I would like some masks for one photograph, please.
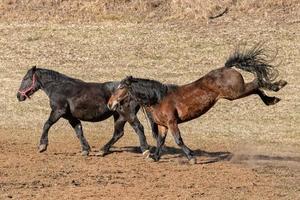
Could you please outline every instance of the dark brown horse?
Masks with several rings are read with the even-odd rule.
[[[136,115],[140,107],[137,102],[127,99],[122,102],[122,107],[113,111],[107,108],[107,103],[110,96],[119,84],[119,82],[113,82],[97,83],[85,82],[81,80],[72,78],[52,70],[32,67],[26,74],[23,79],[17,95],[18,101],[24,101],[40,89],[44,91],[47,95],[49,97],[51,110],[48,120],[45,122],[40,140],[39,152],[47,151],[48,141],[48,132],[52,125],[56,123],[61,118],[66,119],[74,129],[76,134],[80,141],[83,155],[87,155],[90,151],[90,147],[83,134],[81,120],[84,121],[96,122],[104,120],[112,116],[114,117],[114,131],[113,136],[109,142],[101,149],[98,155],[104,155],[108,153],[111,146],[123,136],[125,123],[128,122],[133,128],[139,137],[141,149],[143,153],[148,152],[148,145],[144,133],[144,129]],[[157,132],[152,134],[156,136]]]
[[[264,51],[261,45],[258,45],[247,51],[237,51],[229,57],[224,66],[218,69],[213,70],[199,79],[191,83],[185,85],[179,86],[171,92],[168,92],[168,88],[163,84],[158,81],[128,77],[122,80],[118,88],[110,98],[108,104],[108,108],[115,109],[119,102],[129,96],[136,100],[150,112],[154,121],[158,125],[159,135],[157,142],[157,148],[154,154],[150,155],[155,161],[159,161],[161,154],[161,148],[165,141],[167,131],[170,130],[174,137],[176,143],[180,146],[191,163],[196,163],[193,152],[185,145],[181,137],[178,124],[184,122],[197,118],[206,112],[221,98],[233,100],[245,97],[254,94],[258,95],[266,105],[273,105],[281,100],[276,97],[270,97],[266,95],[262,89],[266,89],[274,91],[278,91],[288,83],[282,80],[275,82],[274,81],[278,74],[276,68],[267,62]],[[252,82],[246,83],[240,73],[231,67],[235,67],[253,73],[256,77]]]

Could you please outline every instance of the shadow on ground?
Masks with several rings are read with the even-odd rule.
[[[250,155],[252,154],[236,154],[231,152],[225,151],[220,151],[212,152],[206,151],[199,149],[194,150],[195,155],[199,161],[196,163],[201,164],[207,164],[222,161],[244,162],[247,161],[251,160],[256,161],[290,161],[300,163],[300,156],[280,156],[272,155],[256,154]],[[171,159],[178,157],[185,157],[181,149],[179,148],[173,147],[169,147],[165,146],[163,149],[163,155],[174,155],[168,158]],[[135,146],[124,146],[126,147],[116,148],[112,148],[111,153],[115,153],[128,152],[133,153],[140,154],[141,152],[140,148]],[[151,150],[152,154],[155,150],[155,147],[151,147]]]

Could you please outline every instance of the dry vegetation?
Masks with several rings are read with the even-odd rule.
[[[299,2],[295,0],[204,1],[172,0],[161,1],[121,0],[114,1],[52,0],[2,0],[0,4],[0,87],[0,199],[12,198],[17,199],[76,199],[80,198],[95,199],[103,198],[110,199],[163,199],[297,199],[300,195],[300,97],[299,93],[300,87],[300,21]],[[128,125],[124,138],[116,145],[121,152],[112,154],[104,158],[91,156],[84,158],[79,155],[79,143],[68,124],[62,120],[52,128],[49,135],[50,143],[48,151],[44,154],[37,154],[36,149],[43,124],[49,112],[48,97],[41,91],[37,92],[31,100],[21,103],[17,102],[16,93],[22,78],[31,65],[35,65],[59,71],[68,75],[88,81],[100,82],[121,79],[126,75],[152,78],[168,83],[184,84],[192,81],[211,70],[222,65],[237,44],[251,45],[259,41],[266,41],[269,48],[278,50],[277,64],[279,63],[280,78],[287,80],[289,84],[276,95],[283,99],[276,106],[267,107],[255,96],[231,102],[222,100],[208,113],[197,120],[181,125],[184,140],[192,149],[213,152],[227,151],[233,154],[233,160],[208,163],[217,159],[211,154],[198,155],[199,164],[192,166],[182,162],[179,151],[169,135],[167,145],[172,147],[169,155],[165,155],[160,163],[148,163],[126,146],[135,146],[139,143],[132,129]],[[84,133],[95,151],[111,137],[112,129],[112,119],[99,123],[84,123]],[[141,113],[139,116],[145,128],[146,135],[150,143],[154,144],[144,117]],[[209,17],[218,15],[227,7],[230,11],[219,18],[209,19]]]
[[[163,22],[167,21],[198,22],[206,22],[211,17],[216,16],[224,11],[227,7],[231,13],[235,13],[231,18],[239,18],[247,15],[251,16],[254,15],[264,17],[270,14],[269,19],[277,18],[284,13],[285,14],[299,15],[299,8],[300,4],[298,0],[234,0],[208,0],[204,1],[190,0],[100,0],[2,0],[0,3],[0,9],[4,13],[0,15],[0,20],[19,21],[25,22],[32,21],[38,22],[43,21],[62,22],[66,22],[70,23],[75,22],[99,22],[107,20],[130,21],[140,22],[145,21]]]

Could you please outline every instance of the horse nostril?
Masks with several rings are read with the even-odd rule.
[[[21,96],[19,92],[17,94],[17,98],[20,102],[21,99]]]
[[[24,96],[22,96],[18,91],[17,96],[18,101],[24,101],[25,100]]]
[[[20,94],[18,92],[17,97],[17,99],[20,101],[24,100],[22,99]]]

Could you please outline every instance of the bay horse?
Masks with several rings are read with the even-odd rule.
[[[161,148],[165,141],[168,129],[170,130],[177,144],[183,151],[188,159],[192,164],[196,163],[196,159],[192,150],[185,145],[182,139],[178,125],[180,123],[186,122],[199,117],[208,111],[219,99],[236,100],[254,94],[258,95],[264,103],[269,106],[278,103],[280,98],[267,96],[262,89],[278,91],[288,83],[283,80],[274,82],[279,73],[274,66],[269,64],[263,46],[259,44],[247,50],[236,50],[228,59],[223,67],[213,70],[194,82],[179,86],[170,93],[165,84],[154,80],[135,78],[130,76],[123,79],[108,101],[108,108],[114,110],[120,101],[129,96],[134,99],[150,113],[155,124],[158,124],[159,136],[157,139],[157,147],[155,152],[149,156],[156,162],[161,158]],[[245,83],[242,75],[236,70],[233,67],[255,74],[255,79],[249,83]]]
[[[122,102],[122,107],[112,112],[107,106],[108,99],[119,84],[119,82],[113,82],[95,83],[85,82],[81,80],[72,78],[58,72],[52,70],[40,68],[34,66],[26,73],[21,83],[17,96],[19,101],[24,101],[40,89],[44,91],[47,95],[49,97],[51,110],[49,118],[44,124],[40,140],[39,148],[39,152],[43,152],[47,150],[48,142],[48,132],[52,125],[53,125],[61,118],[68,120],[69,124],[73,127],[81,145],[82,151],[82,155],[88,155],[91,149],[90,146],[84,136],[82,128],[81,121],[97,122],[102,121],[112,116],[114,119],[114,130],[112,138],[100,150],[97,155],[103,156],[109,153],[109,150],[113,144],[117,142],[124,134],[124,126],[127,121],[133,127],[139,138],[141,151],[146,154],[148,153],[148,145],[144,133],[144,129],[136,115],[140,107],[137,102],[129,99]],[[155,132],[153,135],[157,135]]]

